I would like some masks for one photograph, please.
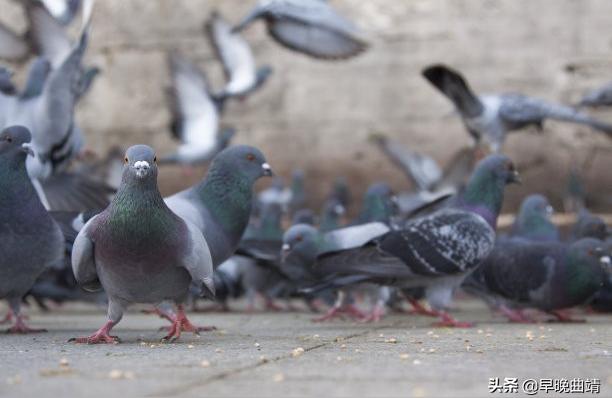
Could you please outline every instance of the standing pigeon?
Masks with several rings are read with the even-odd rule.
[[[341,227],[342,222],[342,218],[345,213],[345,209],[343,205],[337,199],[333,198],[329,199],[324,203],[320,220],[319,230],[322,232],[328,232]]]
[[[551,218],[553,212],[553,208],[545,196],[538,194],[533,194],[525,198],[522,203],[517,216],[513,224],[511,232],[512,236],[519,237],[533,241],[542,241],[540,242],[550,241],[555,242],[560,240],[560,236],[558,228],[552,223]]]
[[[79,233],[75,241],[72,256],[72,265],[75,276],[80,285],[87,290],[96,290],[103,287],[108,296],[108,320],[94,335],[70,339],[76,343],[117,343],[118,338],[108,333],[120,321],[127,305],[134,302],[149,303],[159,303],[166,300],[173,300],[178,306],[178,312],[174,318],[172,327],[165,340],[179,339],[182,331],[191,325],[184,313],[183,304],[188,295],[191,286],[195,286],[203,295],[214,297],[213,266],[207,243],[199,229],[187,220],[181,218],[171,211],[164,202],[157,185],[157,167],[155,152],[149,146],[137,145],[127,149],[122,182],[120,188],[110,205],[101,213],[90,219]]]
[[[593,90],[585,94],[582,98],[578,104],[578,106],[583,107],[607,107],[612,106],[612,81],[599,88]]]
[[[213,12],[210,19],[206,25],[207,32],[219,59],[222,63],[227,81],[225,88],[215,96],[223,99],[230,97],[235,97],[244,98],[261,87],[265,82],[272,72],[271,67],[265,66],[257,68],[255,62],[251,49],[249,45],[240,34],[232,31],[231,27],[218,12]]]
[[[313,288],[339,287],[364,282],[369,282],[404,288],[425,287],[427,300],[441,318],[440,326],[467,326],[470,325],[454,320],[446,311],[454,290],[489,254],[493,248],[497,218],[501,209],[506,184],[518,181],[518,175],[511,161],[503,156],[491,155],[478,164],[465,189],[453,199],[450,206],[425,217],[409,220],[398,230],[391,230],[383,235],[361,240],[351,239],[351,235],[344,229],[333,231],[335,240],[344,244],[327,247],[329,238],[321,238],[304,227],[292,227],[284,235],[284,245],[287,260],[294,252],[297,260],[319,274],[320,286]]]
[[[575,224],[570,231],[570,239],[574,241],[583,238],[589,237],[604,241],[612,234],[605,222],[602,218],[591,213],[587,209],[583,208],[578,211],[578,218]]]
[[[353,57],[366,50],[369,45],[359,30],[349,21],[335,11],[326,1],[314,0],[261,0],[249,14],[235,27],[233,31],[240,31],[244,29],[257,19],[263,19],[266,23],[269,34],[280,44],[292,50],[320,59],[344,59]]]
[[[42,274],[46,267],[54,266],[63,262],[64,240],[61,230],[48,213],[40,201],[27,173],[25,162],[27,154],[31,152],[29,145],[31,136],[28,130],[21,126],[13,126],[4,129],[0,135],[0,209],[0,280],[0,297],[8,300],[11,312],[15,318],[15,323],[8,333],[27,333],[41,331],[29,328],[24,324],[20,309],[22,297],[32,288],[38,276]]]
[[[354,224],[362,224],[370,222],[382,222],[391,225],[393,217],[397,214],[397,204],[396,199],[390,187],[387,183],[380,182],[370,185],[364,195],[361,211]]]
[[[337,177],[334,181],[331,191],[328,196],[328,199],[335,199],[339,201],[342,206],[347,210],[352,203],[352,198],[349,186],[346,178],[342,177]]]
[[[538,99],[519,94],[477,95],[471,90],[466,81],[458,72],[444,65],[434,65],[426,68],[423,72],[425,78],[453,102],[459,112],[468,131],[477,143],[484,143],[489,146],[492,151],[499,152],[505,140],[507,133],[529,126],[535,126],[541,129],[546,119],[551,119],[586,125],[612,136],[612,126],[595,119],[570,107],[551,103]]]
[[[603,242],[590,238],[585,238],[570,244],[555,242],[545,242],[531,241],[520,238],[500,239],[490,255],[476,271],[471,279],[484,293],[508,309],[535,308],[553,314],[560,321],[572,321],[561,310],[585,303],[595,294],[602,285],[605,275],[604,267],[610,264],[610,255],[603,250]],[[534,321],[519,314],[519,317],[511,317],[512,321],[527,322]]]
[[[168,90],[168,97],[171,105],[172,117],[171,131],[173,136],[181,141],[176,153],[160,159],[160,163],[178,163],[186,166],[200,164],[208,162],[218,153],[228,146],[235,132],[233,129],[220,129],[219,124],[220,104],[213,100],[206,77],[196,66],[183,57],[172,53],[168,58],[173,83],[171,89]]]

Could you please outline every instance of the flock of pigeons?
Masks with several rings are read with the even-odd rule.
[[[610,136],[612,127],[571,106],[559,105],[517,94],[477,96],[458,72],[445,65],[427,66],[422,75],[454,103],[475,145],[460,151],[444,169],[431,158],[405,149],[382,134],[372,134],[372,141],[406,174],[415,189],[396,195],[383,181],[371,185],[364,196],[358,216],[349,222],[345,214],[353,199],[345,179],[337,178],[319,215],[306,207],[307,192],[302,171],[294,172],[290,188],[276,177],[270,187],[256,194],[252,188],[258,179],[274,174],[262,151],[248,145],[230,145],[235,129],[220,126],[225,101],[244,98],[263,86],[272,75],[271,67],[257,66],[251,49],[239,33],[256,20],[264,20],[271,38],[288,49],[325,61],[351,58],[368,49],[368,42],[354,25],[322,0],[263,0],[234,28],[218,13],[212,14],[205,28],[226,73],[226,85],[214,91],[203,72],[183,56],[173,52],[168,58],[173,84],[167,94],[173,111],[172,134],[181,141],[175,154],[158,159],[153,148],[137,144],[124,152],[115,150],[99,162],[87,162],[83,136],[74,119],[75,106],[91,86],[99,70],[82,64],[89,37],[93,0],[21,0],[30,28],[21,36],[0,25],[0,58],[16,62],[35,54],[25,88],[17,89],[7,68],[0,68],[0,294],[11,305],[4,321],[13,323],[8,333],[40,332],[26,325],[20,307],[30,296],[45,310],[49,302],[86,301],[108,304],[107,322],[93,335],[71,339],[78,343],[118,343],[118,337],[109,334],[131,303],[151,303],[153,312],[171,322],[165,340],[175,340],[183,333],[210,330],[190,323],[185,306],[198,311],[200,298],[214,300],[226,311],[230,300],[245,294],[252,309],[258,296],[263,298],[267,309],[279,309],[278,300],[294,300],[299,296],[312,311],[328,308],[321,321],[344,315],[364,321],[378,321],[388,309],[401,310],[407,301],[416,313],[439,318],[438,326],[470,327],[449,314],[454,292],[460,288],[485,300],[489,306],[515,322],[538,322],[538,311],[554,315],[560,322],[573,320],[565,309],[586,305],[597,311],[612,311],[612,233],[603,220],[581,207],[577,224],[566,238],[551,221],[552,208],[545,197],[533,194],[524,200],[511,231],[504,235],[496,229],[507,184],[521,182],[513,161],[500,153],[507,133],[551,119],[583,124]],[[211,162],[204,180],[172,196],[162,198],[157,183],[159,168],[167,162],[188,166]],[[612,86],[586,95],[579,106],[612,106]],[[64,28],[81,12],[82,20],[77,39],[71,41]],[[370,301],[368,312],[355,305],[358,300]]]

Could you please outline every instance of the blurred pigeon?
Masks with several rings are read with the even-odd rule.
[[[354,224],[362,224],[370,222],[382,222],[388,224],[392,224],[392,219],[397,213],[397,206],[396,199],[389,185],[385,183],[380,182],[371,184],[364,195],[363,201],[359,216],[357,218],[354,222]]]
[[[499,239],[491,254],[474,273],[470,278],[471,284],[500,303],[505,313],[512,321],[523,322],[534,321],[513,309],[535,308],[557,316],[558,321],[572,321],[561,310],[585,303],[596,293],[603,283],[605,275],[604,267],[609,266],[610,260],[609,254],[604,251],[602,242],[591,238],[582,239],[571,244],[552,242],[529,241],[522,238]]]
[[[591,309],[597,312],[612,312],[612,265],[608,263],[607,270],[608,268],[607,276],[604,280],[603,284],[599,290],[595,294],[593,298],[589,303]],[[612,236],[604,242],[605,249],[608,253],[612,253]]]
[[[329,199],[324,203],[320,220],[319,230],[322,232],[327,232],[341,227],[342,219],[345,213],[345,209],[343,205],[337,199],[331,198],[333,199]]]
[[[168,97],[171,104],[172,118],[171,133],[180,143],[177,152],[160,160],[160,164],[165,163],[178,163],[184,165],[195,165],[208,162],[218,153],[228,146],[235,133],[234,129],[219,129],[219,110],[220,105],[213,100],[206,77],[196,66],[183,57],[175,53],[168,57],[173,82],[172,87],[168,91]]]
[[[512,227],[511,236],[520,237],[528,240],[545,242],[547,241],[558,242],[560,238],[559,230],[551,219],[553,212],[553,208],[545,196],[538,194],[532,194],[524,199]]]
[[[257,69],[254,58],[249,44],[242,38],[240,34],[232,31],[231,27],[222,17],[218,12],[213,12],[210,19],[206,25],[207,32],[219,59],[222,62],[227,82],[225,88],[215,96],[222,98],[233,97],[244,98],[261,87],[265,82],[272,72],[271,66],[264,66]]]
[[[263,19],[266,23],[269,35],[280,44],[292,50],[320,59],[346,59],[357,55],[367,49],[368,44],[358,29],[349,21],[335,11],[327,2],[318,0],[261,0],[249,14],[235,27],[233,31],[241,31],[258,19]]]
[[[320,249],[330,238],[318,237],[314,229],[302,226],[289,228],[284,237],[284,250],[287,261],[294,251],[298,260],[320,274],[321,284],[312,289],[347,286],[362,282],[369,282],[404,288],[425,287],[427,300],[441,318],[440,326],[467,326],[468,324],[456,321],[445,311],[452,298],[453,291],[488,255],[493,248],[497,218],[501,209],[506,184],[518,181],[518,175],[511,161],[503,156],[494,155],[486,158],[478,164],[464,191],[454,198],[451,206],[424,217],[407,221],[400,230],[392,230],[381,236],[376,236],[357,242],[343,228],[327,234],[346,235],[342,241],[348,243],[330,248]]]
[[[317,222],[317,218],[315,212],[310,209],[300,209],[293,214],[291,223],[292,225],[301,224],[315,225]]]
[[[16,88],[12,81],[13,73],[12,71],[4,67],[0,66],[0,93],[7,95],[14,95],[18,92]]]
[[[73,20],[81,6],[81,0],[40,0],[44,5],[52,16],[59,22],[63,25],[67,25]]]
[[[551,103],[519,94],[506,94],[479,96],[472,92],[465,79],[457,72],[444,65],[437,64],[426,68],[423,72],[425,78],[453,102],[459,112],[468,131],[477,143],[484,143],[489,146],[492,151],[499,152],[505,140],[507,133],[529,126],[535,126],[541,129],[546,119],[551,119],[586,125],[612,136],[612,125],[597,120],[570,107]]]
[[[63,260],[64,241],[61,230],[42,205],[28,176],[25,163],[27,154],[32,152],[27,144],[32,140],[29,131],[21,126],[13,126],[4,129],[0,135],[0,205],[3,209],[0,213],[0,297],[8,300],[11,312],[15,318],[15,325],[7,331],[11,333],[27,333],[41,331],[29,328],[24,324],[20,309],[21,299],[33,286],[38,276],[42,274],[46,267],[55,266]]]
[[[352,203],[352,198],[349,186],[346,178],[342,177],[337,177],[334,182],[332,189],[329,195],[328,194],[328,199],[335,199],[339,201],[342,206],[347,210]]]
[[[564,210],[567,212],[576,212],[585,207],[586,195],[586,191],[583,179],[580,172],[576,167],[572,167],[569,173],[567,180],[566,190],[564,193],[563,202]]]
[[[230,257],[236,250],[249,221],[253,198],[253,185],[260,177],[272,175],[272,171],[263,154],[257,149],[251,146],[237,145],[228,148],[220,152],[213,160],[206,176],[200,183],[165,199],[169,208],[183,218],[191,222],[201,230],[209,246],[215,268]]]
[[[282,178],[278,177],[274,178],[270,187],[262,191],[258,195],[258,200],[262,205],[266,206],[270,204],[276,204],[281,206],[286,211],[292,213],[300,209],[306,203],[306,197],[304,183],[304,173],[300,170],[294,170],[290,187],[286,187]]]
[[[165,340],[179,339],[182,331],[197,331],[186,318],[182,304],[187,297],[191,286],[195,286],[204,295],[214,298],[213,265],[208,246],[200,230],[187,220],[180,218],[167,207],[157,187],[157,168],[155,152],[148,146],[138,145],[127,149],[122,184],[108,208],[88,221],[75,240],[72,256],[73,271],[79,284],[88,290],[97,290],[102,286],[108,296],[108,321],[94,335],[70,339],[78,343],[116,343],[119,338],[109,335],[110,330],[119,322],[127,305],[133,302],[159,303],[165,300],[173,300],[178,306],[178,312],[174,318],[172,327]]]
[[[585,94],[582,98],[578,104],[579,107],[603,107],[612,106],[612,81],[599,88],[593,90]]]
[[[584,208],[578,211],[578,218],[575,224],[570,231],[570,240],[574,241],[588,237],[604,241],[611,235],[611,232],[602,218],[591,213],[586,209]]]

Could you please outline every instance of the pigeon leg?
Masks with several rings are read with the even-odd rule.
[[[569,323],[582,323],[586,322],[586,319],[580,319],[572,318],[570,314],[566,312],[558,310],[554,310],[549,312],[550,314],[555,316],[557,318],[553,320],[548,321],[550,322]]]
[[[199,332],[216,330],[216,327],[212,326],[208,327],[196,327],[190,322],[186,316],[183,305],[179,304],[177,307],[178,309],[177,314],[173,316],[172,324],[169,328],[169,332],[161,341],[169,341],[173,342],[180,338],[182,332],[189,332],[194,334],[199,335]]]
[[[0,320],[0,324],[12,323],[13,319],[13,314],[12,310],[9,309],[5,317]]]
[[[44,329],[37,329],[31,328],[26,325],[24,321],[24,316],[20,312],[20,308],[21,302],[20,298],[9,298],[10,311],[8,315],[12,315],[15,321],[13,326],[6,330],[6,333],[11,334],[24,334],[46,332],[48,331]]]
[[[411,297],[407,297],[407,299],[413,308],[412,310],[408,311],[408,313],[418,315],[422,315],[426,316],[437,317],[438,313],[432,310],[430,310],[424,307],[420,302],[420,301],[415,299]]]
[[[451,315],[444,311],[439,311],[438,314],[441,320],[433,324],[433,326],[438,327],[448,327],[467,328],[475,326],[472,323],[459,321],[453,318]]]
[[[265,295],[263,295],[263,299],[265,304],[265,309],[271,311],[278,312],[283,311],[286,309],[282,307],[275,303],[273,299]]]
[[[73,342],[79,344],[118,344],[121,340],[116,336],[112,336],[109,334],[115,323],[109,319],[100,329],[93,334],[89,336],[83,337],[77,337],[69,339],[68,342]]]
[[[379,322],[385,314],[385,306],[384,302],[378,302],[374,307],[371,312],[364,317],[364,318],[360,320],[365,323],[375,322]]]
[[[502,305],[499,309],[502,314],[512,323],[538,323],[535,319],[529,317],[519,310],[514,310]]]
[[[341,308],[342,307],[338,307],[334,306],[335,307],[330,308],[323,316],[315,318],[311,321],[316,322],[325,322],[339,317],[342,318],[342,314],[343,312]]]

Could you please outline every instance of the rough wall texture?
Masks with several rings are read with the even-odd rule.
[[[464,72],[476,90],[484,92],[518,91],[553,100],[574,101],[584,90],[612,79],[612,32],[610,28],[611,0],[332,0],[332,4],[357,22],[371,38],[372,48],[364,55],[349,62],[323,63],[289,52],[270,41],[261,25],[251,27],[246,33],[259,62],[271,64],[276,72],[265,88],[245,103],[231,103],[223,121],[238,128],[237,142],[260,146],[279,175],[289,176],[292,167],[305,169],[315,199],[320,198],[335,175],[347,175],[358,194],[371,180],[386,179],[398,190],[408,188],[402,176],[367,142],[370,131],[384,131],[410,148],[431,154],[442,163],[470,140],[449,103],[420,77],[420,70],[430,63],[443,61]],[[166,130],[169,116],[162,89],[169,83],[165,53],[175,48],[199,63],[219,87],[222,83],[221,70],[202,31],[203,22],[214,7],[230,20],[238,20],[250,7],[253,1],[222,0],[97,0],[93,34],[87,61],[104,70],[90,93],[79,106],[78,117],[92,148],[102,151],[114,144],[148,143],[164,154],[175,146]],[[524,187],[510,189],[508,204],[512,207],[526,192],[537,190],[554,196],[558,204],[570,162],[583,166],[588,189],[609,194],[612,189],[612,143],[584,128],[550,122],[542,134],[524,133],[511,136],[504,149],[523,169]],[[178,168],[169,168],[161,173],[165,192],[175,191],[194,180],[182,177]],[[17,27],[24,28],[18,6],[8,0],[0,0],[0,19]],[[597,112],[600,117],[612,121],[612,112]]]

